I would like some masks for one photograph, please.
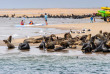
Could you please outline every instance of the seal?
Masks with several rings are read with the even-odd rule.
[[[12,39],[12,36],[8,36],[10,37],[6,40],[4,40],[2,41],[6,43],[4,44],[7,44],[8,49],[15,48],[15,46],[11,43]]]
[[[92,48],[90,44],[89,43],[85,43],[82,48],[83,49],[81,49],[83,53],[88,53],[92,52]]]
[[[19,44],[18,49],[23,50],[30,49],[30,44],[29,46],[28,42],[24,41],[24,42]]]
[[[60,45],[55,45],[54,51],[59,51],[64,49],[66,48]]]
[[[68,40],[66,39],[71,39],[72,37],[70,33],[65,33],[64,36],[65,39]]]
[[[40,43],[42,41],[40,39],[30,38],[23,40],[29,43]]]

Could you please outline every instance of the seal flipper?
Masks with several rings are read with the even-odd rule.
[[[12,36],[9,36],[9,38],[7,39],[11,44],[12,38]]]

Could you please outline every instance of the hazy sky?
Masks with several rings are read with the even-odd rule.
[[[109,6],[110,8],[110,0],[0,0],[0,8],[98,8],[104,6]]]

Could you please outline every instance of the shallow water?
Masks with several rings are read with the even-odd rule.
[[[66,52],[48,52],[41,50],[38,49],[34,47],[31,47],[30,51],[24,51],[24,52],[17,49],[17,48],[9,50],[4,46],[3,46],[1,47],[0,48],[1,49],[0,56],[0,74],[22,74],[20,73],[27,74],[83,74],[109,74],[110,72],[110,54],[105,54],[107,55],[101,54],[94,54],[96,53],[90,54],[84,54],[80,51],[76,50],[69,50]]]
[[[70,30],[64,30],[49,28],[44,28],[46,29],[42,28],[27,27],[15,27],[15,25],[19,25],[21,20],[24,20],[26,25],[27,24],[28,24],[30,20],[33,20],[34,23],[43,23],[41,24],[45,23],[43,18],[0,18],[0,40],[2,40],[8,38],[8,36],[12,35],[14,39],[15,38],[20,38],[29,37],[42,35],[40,36],[45,35],[55,34],[68,32]],[[69,18],[71,19],[67,18],[48,18],[48,21],[49,25],[65,24],[70,24],[74,23],[72,24],[77,23],[75,24],[82,23],[89,23],[90,21],[90,19],[75,19]],[[100,19],[96,19],[97,22],[102,22],[104,21]]]

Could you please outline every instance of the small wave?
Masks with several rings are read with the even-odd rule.
[[[8,37],[10,35],[0,35],[2,37]]]
[[[13,34],[12,37],[18,37],[20,35],[17,34]]]

